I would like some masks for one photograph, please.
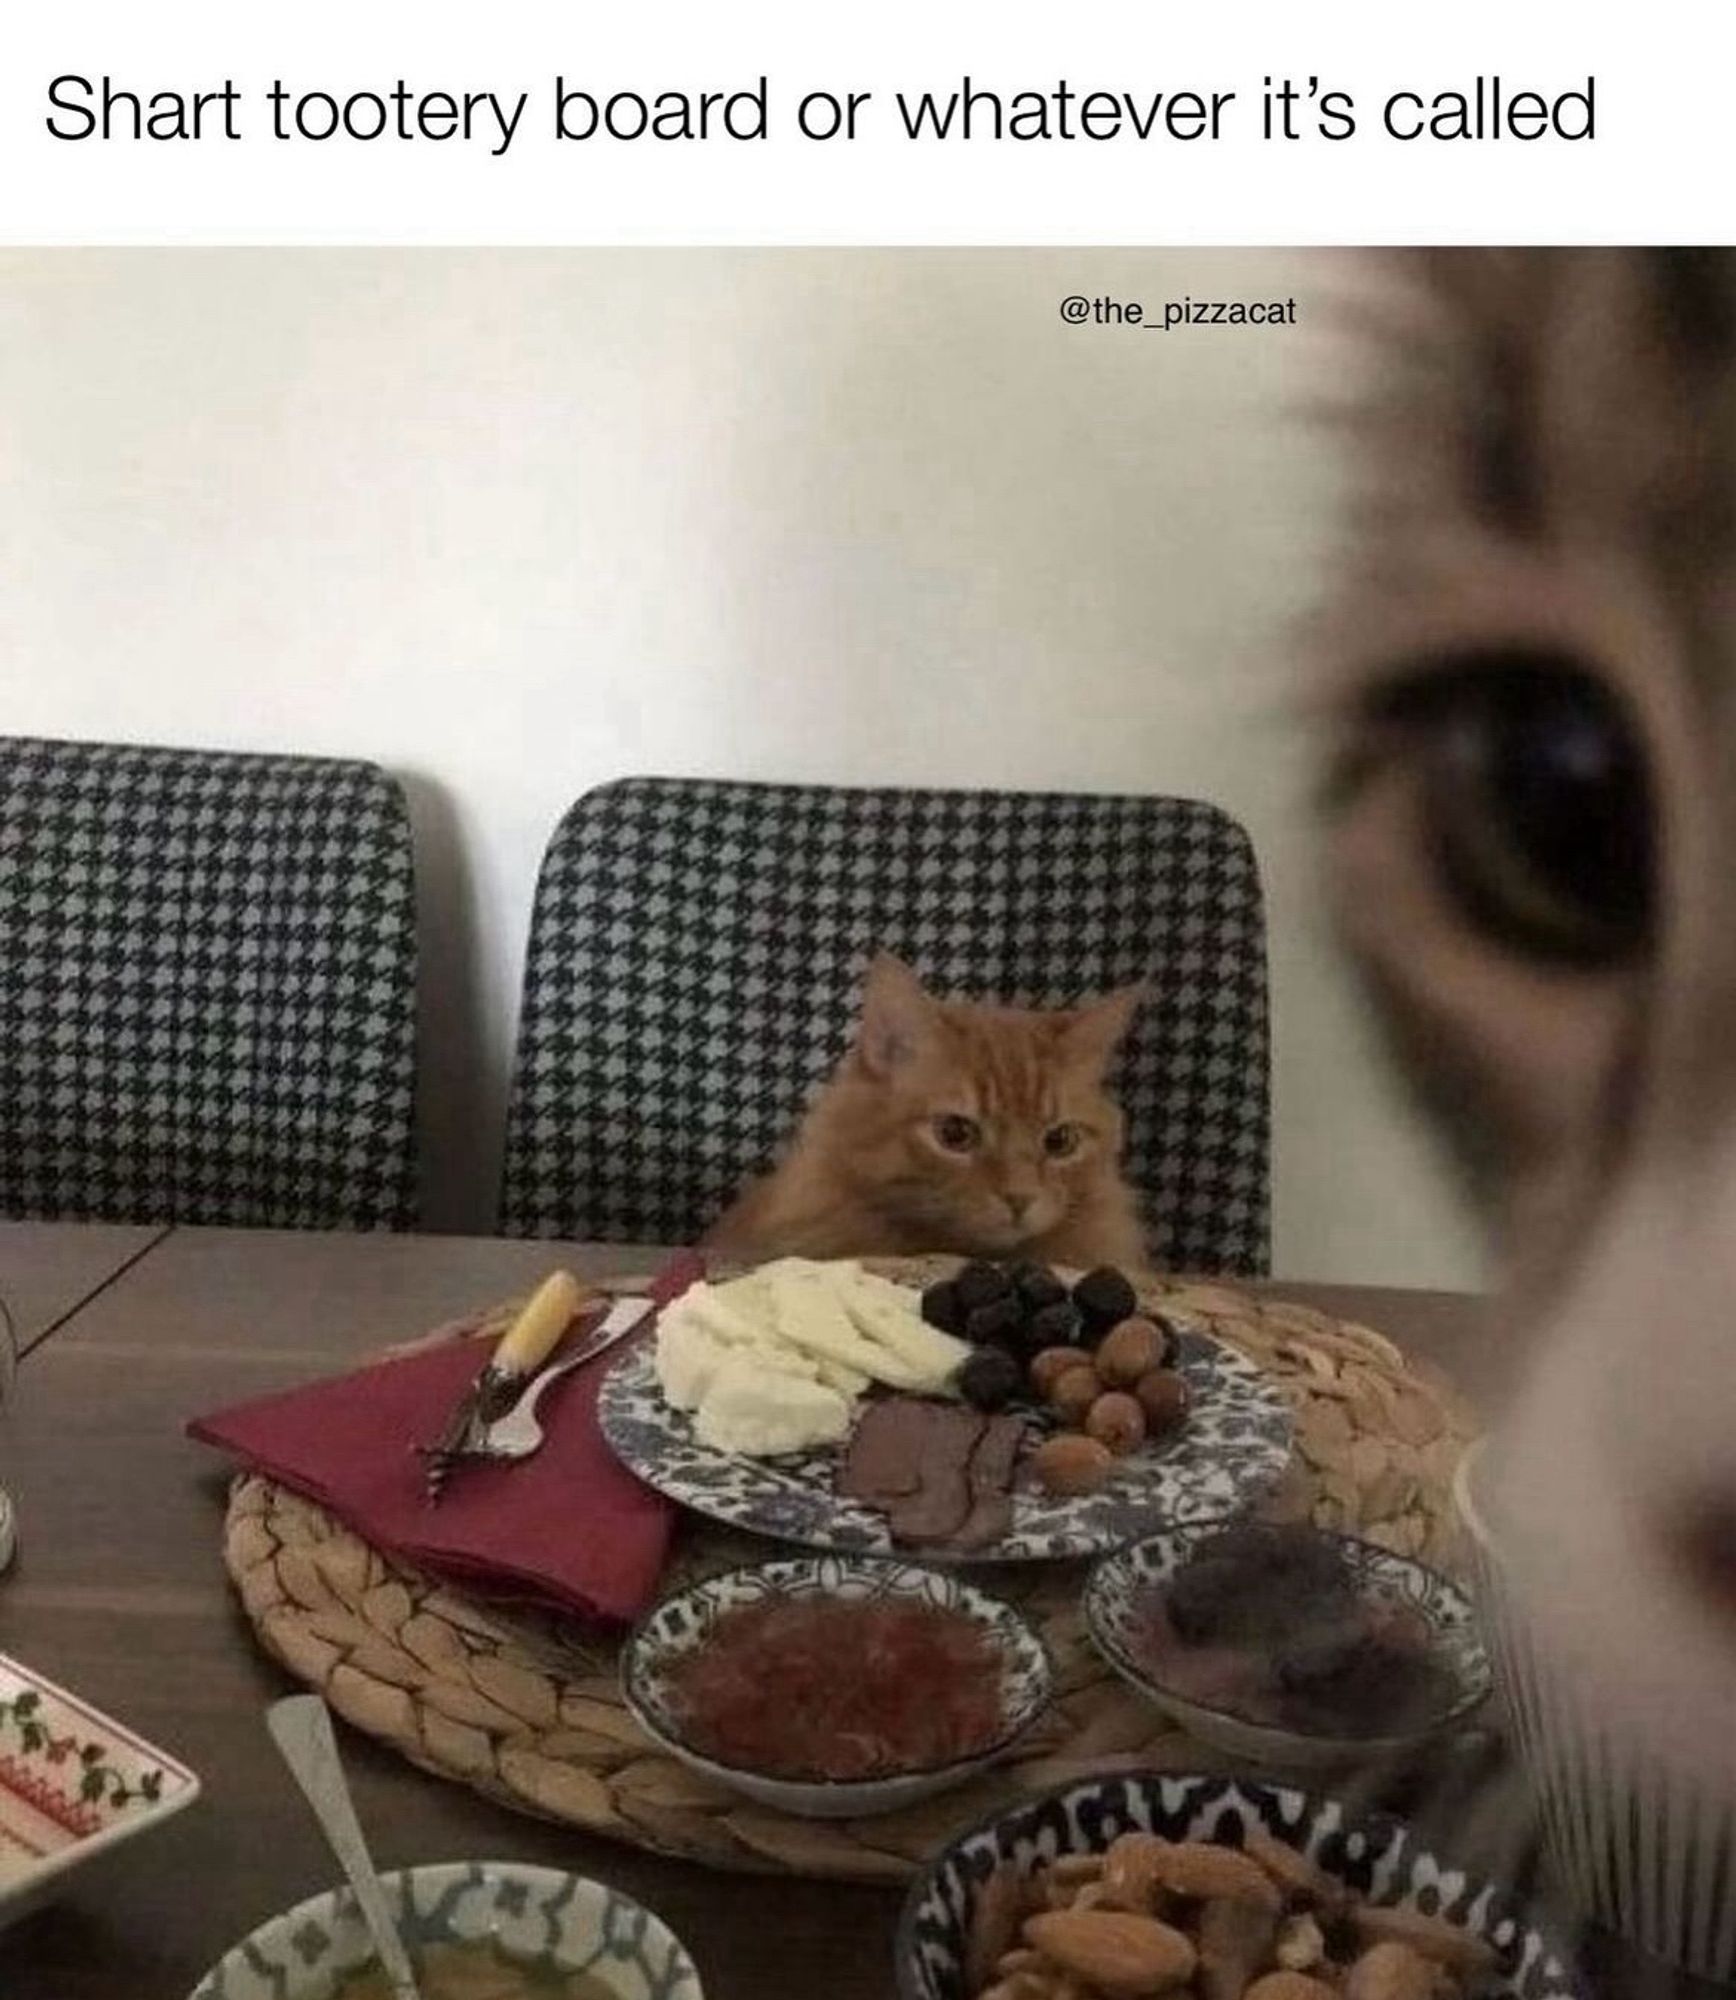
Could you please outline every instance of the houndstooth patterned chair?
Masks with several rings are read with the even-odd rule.
[[[749,1175],[765,1168],[849,1040],[862,964],[876,947],[899,952],[942,992],[1015,1004],[1057,1006],[1150,975],[1154,990],[1125,1046],[1116,1086],[1128,1118],[1128,1169],[1147,1202],[1157,1254],[1170,1268],[1260,1275],[1267,1264],[1269,1105],[1265,938],[1258,870],[1247,834],[1216,807],[1179,799],[884,790],[632,778],[588,794],[567,813],[549,846],[537,889],[507,1130],[501,1225],[510,1233],[670,1243],[694,1239]]]
[[[412,1218],[415,940],[409,824],[400,790],[373,765],[321,759],[0,738],[0,1212],[10,1216],[355,1228],[405,1227]]]

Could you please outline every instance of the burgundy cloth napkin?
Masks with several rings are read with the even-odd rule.
[[[220,1410],[188,1422],[187,1432],[325,1507],[376,1548],[470,1588],[608,1622],[629,1622],[649,1606],[663,1571],[676,1509],[621,1465],[600,1432],[597,1397],[608,1368],[655,1323],[651,1320],[596,1360],[551,1384],[538,1407],[546,1442],[533,1456],[510,1464],[459,1460],[436,1507],[426,1501],[423,1461],[412,1447],[433,1440],[491,1351],[487,1341],[457,1339],[348,1374]],[[669,1303],[704,1273],[702,1259],[688,1251],[666,1266],[649,1289],[658,1306]]]

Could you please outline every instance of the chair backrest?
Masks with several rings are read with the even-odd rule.
[[[399,788],[371,764],[297,757],[0,738],[0,1213],[17,1216],[359,1228],[407,1226],[413,1215],[415,927],[409,820]]]
[[[501,1226],[512,1233],[655,1242],[690,1241],[784,1142],[810,1093],[847,1047],[863,962],[878,947],[898,952],[945,994],[1054,1007],[1148,976],[1154,991],[1124,1049],[1115,1086],[1128,1118],[1128,1172],[1146,1200],[1158,1256],[1172,1268],[1261,1274],[1267,1261],[1269,1108],[1265,934],[1257,866],[1245,831],[1214,806],[1180,799],[839,788],[633,778],[586,795],[564,816],[544,859],[533,912],[506,1142]]]

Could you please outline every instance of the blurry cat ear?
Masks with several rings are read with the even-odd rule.
[[[865,977],[862,1007],[856,1047],[862,1062],[872,1075],[885,1076],[914,1059],[931,1040],[938,1022],[938,1004],[909,967],[891,954],[880,953],[871,961]]]
[[[1062,1043],[1068,1057],[1082,1064],[1088,1063],[1103,1070],[1130,1027],[1150,988],[1143,981],[1118,990],[1075,1011],[1062,1032]]]

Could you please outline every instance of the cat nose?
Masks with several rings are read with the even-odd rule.
[[[1022,1221],[1031,1206],[1034,1197],[1028,1194],[1007,1193],[1004,1197],[1005,1203],[1015,1222]]]

